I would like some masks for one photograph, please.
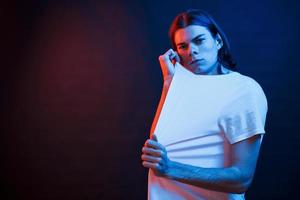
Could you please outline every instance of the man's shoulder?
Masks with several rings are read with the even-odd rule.
[[[237,84],[243,85],[251,90],[252,89],[256,90],[257,89],[261,89],[261,85],[258,82],[258,81],[254,79],[254,78],[247,75],[242,74],[238,72],[236,72],[237,76],[236,77]]]

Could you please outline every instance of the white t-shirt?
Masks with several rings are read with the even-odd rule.
[[[256,134],[261,134],[265,133],[264,128],[267,110],[267,101],[263,91],[259,84],[253,79],[236,72],[220,75],[200,75],[192,73],[176,62],[175,68],[175,72],[156,126],[154,132],[159,142],[166,147],[167,152],[169,159],[178,162],[195,166],[210,168],[228,167],[230,164],[229,155],[231,144],[235,143],[248,138]],[[153,200],[203,200],[229,200],[244,199],[244,194],[229,194],[201,188],[198,187],[155,175],[152,170],[149,170],[148,181],[148,199]]]

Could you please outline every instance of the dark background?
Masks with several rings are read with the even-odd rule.
[[[36,200],[45,199],[53,200],[74,199],[146,199],[147,191],[147,170],[142,167],[140,159],[141,148],[147,138],[160,96],[162,85],[162,77],[157,57],[171,47],[167,34],[170,23],[177,14],[189,8],[201,8],[212,14],[228,36],[234,56],[239,64],[239,72],[257,80],[263,88],[267,97],[269,108],[266,125],[267,134],[264,139],[254,181],[247,194],[248,199],[290,199],[299,194],[299,133],[297,123],[299,119],[299,86],[298,82],[300,70],[298,51],[299,44],[299,3],[295,1],[264,0],[258,1],[220,1],[216,0],[204,1],[174,1],[170,0],[162,1],[65,1],[30,0],[26,1],[12,1],[1,6],[1,49],[2,53],[1,78],[1,191],[0,199]]]

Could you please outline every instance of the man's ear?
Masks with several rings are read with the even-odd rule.
[[[220,33],[218,33],[215,38],[216,43],[218,50],[222,48],[223,44],[223,41],[220,35],[218,34]]]

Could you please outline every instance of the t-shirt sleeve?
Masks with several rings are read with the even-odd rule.
[[[257,134],[265,134],[265,125],[267,110],[268,110],[267,101],[266,97],[262,89],[258,83],[254,79],[249,78],[246,83],[244,88],[241,88],[241,90],[237,91],[231,101],[230,100],[221,113],[219,121],[219,125],[228,140],[232,144],[238,142],[251,137]]]

